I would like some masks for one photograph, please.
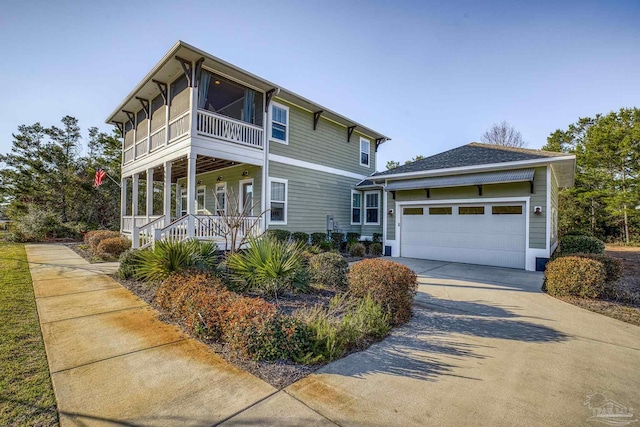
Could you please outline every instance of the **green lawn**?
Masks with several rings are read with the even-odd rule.
[[[57,412],[42,338],[37,315],[31,277],[26,260],[24,245],[0,242],[0,426],[49,426],[58,424]]]

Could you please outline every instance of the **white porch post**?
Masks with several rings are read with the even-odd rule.
[[[132,248],[139,248],[139,236],[136,218],[138,214],[138,201],[139,173],[133,174],[132,195]]]
[[[154,168],[147,169],[146,192],[146,209],[147,223],[152,219],[149,217],[153,216],[153,178]]]
[[[123,230],[124,223],[124,219],[123,219],[126,215],[127,210],[126,205],[126,200],[127,182],[127,178],[123,177],[122,179],[121,177],[121,225],[120,229],[121,233],[125,230]]]
[[[188,168],[187,191],[187,214],[189,215],[188,220],[188,237],[194,237],[194,215],[196,211],[195,205],[196,191],[196,160],[197,156],[193,153],[189,153],[188,158]]]
[[[165,226],[169,225],[171,221],[171,174],[172,162],[167,160],[164,164],[164,184],[163,188],[164,192],[164,198],[163,200],[164,204],[163,213],[165,217]]]

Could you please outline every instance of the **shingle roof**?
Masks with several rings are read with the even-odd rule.
[[[554,157],[564,156],[567,154],[532,149],[514,148],[474,142],[469,144],[440,153],[426,158],[372,175],[377,176],[451,168],[488,164],[540,159]]]

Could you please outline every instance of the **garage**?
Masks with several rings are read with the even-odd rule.
[[[527,211],[524,202],[508,202],[506,203],[479,203],[449,204],[445,203],[416,205],[400,205],[400,256],[407,257],[525,269]]]

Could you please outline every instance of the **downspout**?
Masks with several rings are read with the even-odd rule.
[[[266,96],[264,99],[265,104],[265,108],[263,108],[263,129],[264,133],[263,150],[262,186],[261,209],[261,213],[263,213],[263,217],[261,223],[263,232],[267,230],[268,221],[267,202],[269,187],[268,179],[269,177],[269,142],[270,138],[269,131],[270,127],[268,110],[271,106],[267,104]],[[275,92],[273,94],[271,99],[279,94],[281,88],[275,88]],[[288,117],[288,126],[290,122],[290,117]]]

